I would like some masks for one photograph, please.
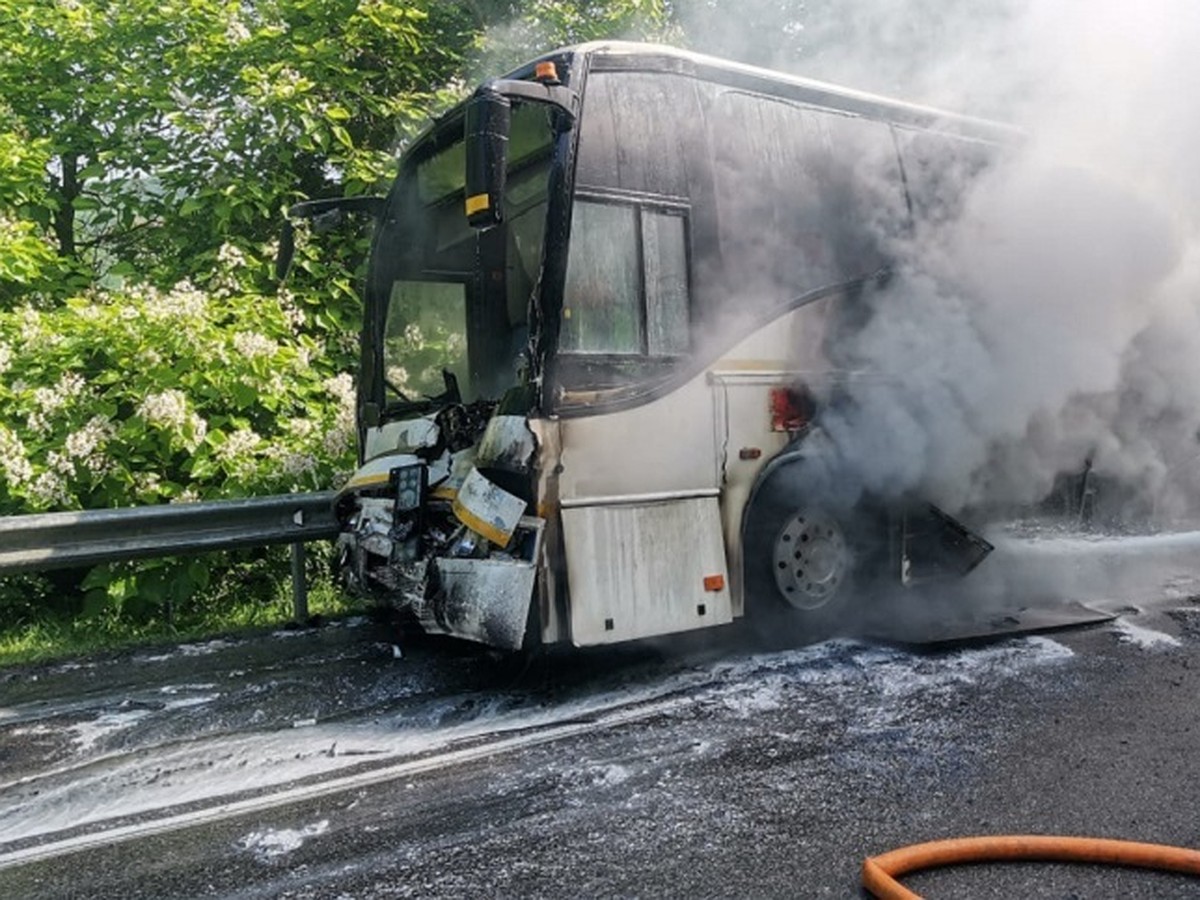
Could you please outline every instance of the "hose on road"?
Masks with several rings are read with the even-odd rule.
[[[864,887],[879,900],[922,900],[921,896],[900,885],[896,878],[915,871],[953,864],[1007,861],[1048,861],[1119,865],[1171,871],[1200,876],[1200,851],[1172,846],[1096,838],[1027,835],[1023,836],[991,836],[959,838],[912,845],[864,859],[862,877]]]

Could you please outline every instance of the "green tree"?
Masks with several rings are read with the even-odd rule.
[[[75,277],[55,280],[5,277],[8,298],[35,292],[43,301],[60,299],[105,276],[134,276],[165,289],[186,276],[203,289],[211,278],[216,251],[228,242],[254,255],[278,228],[280,211],[298,198],[363,193],[381,181],[391,167],[394,148],[443,102],[470,36],[455,33],[456,21],[429,11],[439,4],[393,4],[377,0],[267,0],[252,4],[215,0],[68,0],[31,4],[21,0],[0,0],[0,84],[5,84],[2,140],[41,154],[42,188],[14,190],[0,180],[6,214],[37,229]],[[305,265],[320,282],[320,297],[301,295],[332,328],[354,328],[354,301],[350,280],[314,263]],[[361,235],[327,247],[326,263],[343,266],[363,250]],[[269,288],[267,265],[260,265],[260,287]],[[27,177],[29,165],[3,167]]]

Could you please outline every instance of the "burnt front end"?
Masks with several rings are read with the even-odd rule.
[[[502,414],[496,404],[483,401],[472,404],[454,404],[430,413],[388,423],[366,432],[366,461],[342,489],[336,502],[342,530],[338,540],[339,560],[344,583],[351,592],[382,601],[409,616],[426,631],[474,641],[509,651],[524,647],[542,542],[544,521],[533,515],[533,471],[538,448],[525,416]]]

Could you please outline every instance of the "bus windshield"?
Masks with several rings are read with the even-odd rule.
[[[546,110],[527,104],[513,108],[508,177],[502,225],[480,233],[469,227],[464,211],[465,152],[461,117],[453,118],[412,150],[403,166],[374,252],[370,302],[382,345],[380,378],[391,399],[413,400],[440,395],[446,390],[445,370],[455,375],[463,401],[497,397],[516,383],[521,354],[528,342],[529,307],[541,262],[553,131]]]

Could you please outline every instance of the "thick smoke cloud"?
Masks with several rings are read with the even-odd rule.
[[[780,20],[739,29],[748,16],[720,16],[718,3],[681,5],[694,47],[1017,125],[1027,137],[981,177],[961,185],[963,204],[953,219],[906,234],[881,234],[896,262],[895,277],[870,295],[873,314],[866,327],[838,351],[844,365],[877,375],[852,382],[851,400],[825,421],[844,481],[885,496],[921,495],[949,509],[1029,504],[1048,494],[1057,474],[1081,470],[1086,461],[1118,482],[1126,511],[1164,523],[1200,511],[1200,116],[1195,115],[1192,86],[1200,83],[1200,6],[1187,0],[1001,3],[991,5],[859,0],[810,7],[798,16],[778,5]],[[706,38],[706,28],[719,21],[724,29]]]

